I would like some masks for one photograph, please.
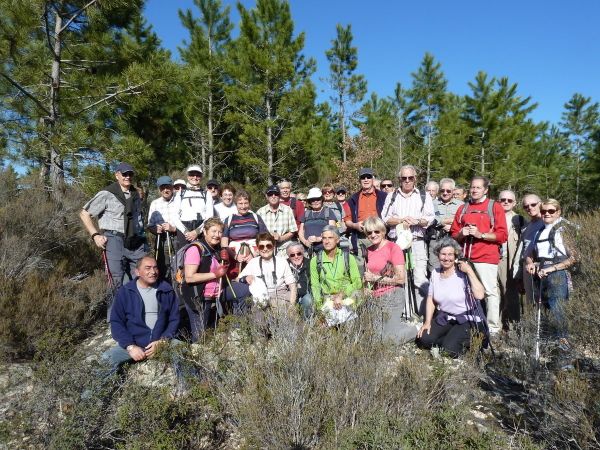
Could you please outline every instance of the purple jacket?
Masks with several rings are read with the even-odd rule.
[[[166,281],[160,281],[157,288],[158,316],[153,331],[147,326],[144,319],[144,304],[136,285],[137,278],[120,287],[117,293],[110,313],[111,334],[120,347],[125,348],[129,345],[134,344],[141,347],[145,347],[151,342],[162,338],[169,339],[174,337],[178,329],[180,318],[178,301],[172,288]]]

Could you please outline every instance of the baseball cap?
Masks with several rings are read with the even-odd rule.
[[[270,185],[265,192],[265,194],[274,193],[280,195],[280,188],[276,185]]]
[[[178,179],[173,183],[174,187],[176,185],[181,185],[186,186],[186,182],[182,179]]]
[[[342,192],[347,193],[347,190],[345,186],[340,186],[336,188],[335,187],[335,192],[338,193]]]
[[[156,182],[157,187],[159,187],[163,185],[173,185],[173,180],[168,176],[162,176],[158,178]]]
[[[360,177],[364,175],[369,175],[374,176],[374,172],[372,168],[361,168],[359,171],[359,177]]]
[[[219,187],[220,185],[220,183],[215,179],[210,179],[206,184],[207,188],[209,186],[214,186]]]
[[[198,165],[190,165],[187,169],[186,173],[194,172],[198,172],[202,174],[203,173],[202,168]]]
[[[125,173],[128,172],[135,172],[134,167],[129,164],[124,162],[120,162],[115,169],[115,172]]]

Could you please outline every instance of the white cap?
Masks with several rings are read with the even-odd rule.
[[[186,172],[189,173],[194,171],[199,172],[202,174],[203,172],[202,168],[198,165],[192,165],[188,167]]]
[[[175,186],[176,185],[186,185],[186,181],[185,181],[182,179],[176,179],[178,180],[174,181],[173,185]]]
[[[323,196],[322,192],[319,188],[315,187],[313,188],[311,188],[308,193],[306,198],[307,200],[310,199],[320,198]]]

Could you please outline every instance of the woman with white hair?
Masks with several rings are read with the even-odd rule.
[[[436,243],[435,251],[441,264],[432,273],[426,305],[426,311],[423,325],[417,334],[417,341],[419,345],[425,348],[439,347],[450,356],[455,358],[463,354],[470,345],[471,336],[474,331],[480,332],[484,330],[484,318],[481,313],[482,309],[478,302],[484,299],[485,291],[472,266],[465,260],[458,259],[463,254],[459,245],[453,238],[445,237]]]

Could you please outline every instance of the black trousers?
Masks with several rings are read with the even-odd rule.
[[[434,317],[429,334],[425,332],[418,341],[419,345],[424,348],[430,348],[437,346],[454,358],[464,354],[470,345],[472,331],[483,332],[483,325],[480,321],[476,323],[468,322],[461,324],[455,321],[451,321],[447,324],[443,326],[438,324]]]

